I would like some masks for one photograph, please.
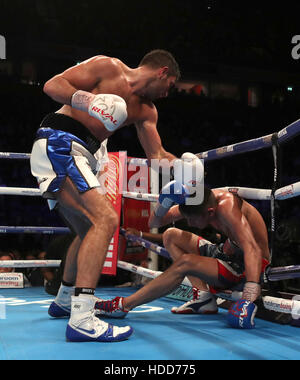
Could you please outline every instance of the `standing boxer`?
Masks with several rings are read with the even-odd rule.
[[[148,159],[167,159],[171,161],[176,157],[164,150],[157,128],[158,113],[152,101],[166,96],[180,76],[178,64],[169,52],[162,50],[154,50],[146,55],[137,68],[131,68],[118,59],[105,56],[96,56],[53,77],[44,85],[44,93],[63,106],[57,112],[46,116],[42,122],[32,149],[31,164],[32,174],[37,178],[43,197],[57,201],[57,209],[61,216],[78,235],[68,250],[62,285],[55,301],[49,308],[49,314],[53,317],[63,317],[70,316],[66,334],[69,341],[118,341],[127,339],[133,331],[129,326],[122,328],[109,325],[94,316],[95,290],[106,256],[109,244],[118,225],[118,217],[110,203],[99,191],[99,182],[95,175],[97,161],[94,156],[101,143],[119,129],[126,125],[135,124],[138,137]]]

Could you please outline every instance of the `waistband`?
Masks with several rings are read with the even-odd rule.
[[[95,154],[101,145],[99,141],[89,131],[85,126],[78,121],[66,115],[62,114],[54,113],[50,113],[43,119],[40,125],[41,128],[50,128],[56,130],[60,130],[65,132],[70,133],[77,137],[86,143],[89,151],[93,154]]]

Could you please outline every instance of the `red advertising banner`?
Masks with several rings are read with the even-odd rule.
[[[122,203],[122,211],[123,221],[122,226],[124,229],[131,228],[144,232],[149,232],[148,222],[150,215],[150,202],[138,200],[123,198]],[[136,166],[128,164],[127,167],[127,190],[133,192],[149,193],[150,191],[149,170],[147,166]],[[127,241],[121,237],[119,256],[120,260],[137,264],[139,264],[148,259],[148,250],[131,242]]]
[[[105,186],[107,190],[106,195],[107,199],[110,200],[120,219],[121,216],[122,198],[124,174],[124,167],[127,171],[126,164],[127,166],[127,157],[126,152],[119,152],[117,153],[109,153],[109,163],[105,171]],[[118,252],[119,242],[119,229],[117,229],[110,243],[103,269],[101,274],[111,275],[115,276],[117,271]]]

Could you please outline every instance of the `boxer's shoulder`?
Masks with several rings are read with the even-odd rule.
[[[89,71],[94,72],[95,75],[101,73],[101,76],[110,77],[119,75],[123,73],[124,69],[123,65],[124,65],[119,59],[107,56],[102,55],[98,55],[90,58],[84,61],[79,64],[83,67],[87,67]]]
[[[236,205],[235,198],[235,196],[227,191],[219,190],[213,190],[214,195],[216,199],[217,205],[216,210],[220,215],[225,214],[226,214],[232,210]]]

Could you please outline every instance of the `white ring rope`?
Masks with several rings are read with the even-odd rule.
[[[26,188],[8,187],[0,187],[0,195],[7,195],[26,196],[41,196],[41,193],[39,189],[30,188]]]
[[[222,187],[220,189],[235,193],[241,197],[246,199],[259,200],[270,200],[271,198],[272,190],[264,189],[260,189],[241,187]],[[275,200],[284,200],[300,196],[300,182],[296,182],[296,183],[283,187],[279,189],[275,192]]]
[[[59,267],[61,263],[61,260],[8,260],[2,260],[4,261],[0,261],[0,267],[3,268],[52,268]]]
[[[268,310],[289,314],[294,313],[298,315],[300,308],[300,300],[291,300],[267,296],[262,297],[264,307]],[[52,268],[59,267],[61,262],[60,260],[28,260],[26,261],[18,260],[16,261],[2,261],[0,264],[1,267],[12,268],[46,268],[44,267]],[[118,261],[117,266],[121,269],[152,279],[156,278],[164,272],[151,270],[143,267],[138,266],[122,261]],[[186,277],[179,287],[167,296],[168,298],[186,301],[190,300],[192,295],[192,288],[190,282]],[[228,291],[216,294],[221,300],[236,301],[241,298],[242,293]]]
[[[158,200],[159,196],[160,195],[154,194],[141,193],[133,192],[123,192],[122,195],[125,198],[137,200],[147,201],[150,202],[155,202]]]
[[[229,186],[223,187],[217,189],[225,190],[230,192],[235,193],[241,197],[246,199],[259,200],[270,200],[271,196],[272,190],[266,189],[262,189],[250,188],[234,186]],[[275,193],[275,198],[278,200],[284,200],[300,196],[300,181],[295,183],[278,189]],[[39,189],[29,188],[4,187],[0,187],[0,195],[32,196],[41,196],[41,193]],[[125,199],[126,198],[145,201],[152,202],[157,202],[159,195],[157,194],[153,194],[133,192],[123,192],[122,195]]]
[[[41,196],[41,193],[39,189],[31,188],[8,187],[7,187],[0,187],[0,195],[4,195],[25,196],[33,196],[31,197]],[[144,193],[132,192],[123,192],[122,195],[123,197],[131,199],[148,201],[151,202],[156,202],[158,199],[159,195],[153,194]]]
[[[280,298],[273,297],[269,296],[263,296],[262,299],[265,308],[272,311],[289,314],[294,313],[298,315],[300,309],[300,300],[291,300]],[[131,272],[144,276],[148,278],[153,279],[157,277],[164,272],[155,271],[145,268],[133,265],[129,263],[121,261],[118,261],[118,267]],[[190,282],[186,277],[179,287],[166,297],[174,299],[179,299],[183,301],[190,301],[192,294],[192,287]],[[216,294],[220,299],[234,302],[242,298],[242,292],[226,291],[226,292]]]
[[[265,309],[282,313],[295,314],[299,315],[300,307],[300,301],[266,296],[262,298]],[[1,261],[0,267],[11,268],[50,268],[60,267],[61,260],[17,260],[15,261]],[[232,187],[223,187],[222,189],[235,193],[245,199],[260,200],[271,200],[272,190],[266,189],[261,189],[238,187],[234,186]],[[141,267],[122,261],[118,261],[117,266],[122,269],[153,279],[159,276],[162,272],[156,271]],[[300,182],[295,183],[277,190],[275,193],[275,199],[279,200],[283,200],[300,196]],[[0,195],[37,196],[41,196],[40,190],[31,188],[0,187]],[[192,291],[191,283],[186,277],[180,286],[167,297],[171,298],[184,300],[187,301],[191,299]],[[159,195],[133,192],[122,192],[124,198],[154,202],[158,200]],[[235,301],[241,297],[241,293],[227,291],[216,296],[226,300]],[[27,159],[31,156],[27,154],[15,154],[16,157],[10,157],[11,153],[2,153],[1,158],[8,158]],[[147,165],[147,160],[133,158],[129,163],[133,165]]]

